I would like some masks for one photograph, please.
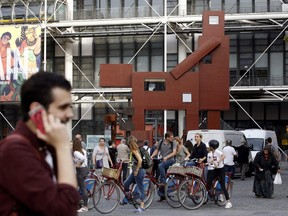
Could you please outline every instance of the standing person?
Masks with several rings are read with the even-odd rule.
[[[227,202],[225,206],[226,209],[231,208],[232,208],[232,203],[230,202],[230,198],[225,186],[225,174],[224,161],[225,157],[226,157],[224,153],[217,149],[219,146],[219,142],[216,140],[210,140],[209,143],[208,142],[210,150],[207,156],[207,163],[208,167],[207,180],[208,189],[211,189],[213,180],[217,177],[219,177],[219,182],[221,186],[221,190],[222,190],[225,196]]]
[[[150,156],[150,152],[151,150],[149,146],[149,141],[148,140],[144,140],[143,144],[143,148],[149,153]]]
[[[88,205],[88,193],[86,189],[85,182],[85,180],[87,176],[89,171],[87,167],[87,157],[86,152],[82,147],[81,142],[79,139],[75,138],[73,141],[73,158],[76,169],[76,173],[78,185],[82,193],[82,197],[84,204],[78,211],[79,212],[87,212],[88,210],[87,203]]]
[[[181,137],[175,137],[175,140],[177,144],[176,157],[176,163],[180,163],[180,164],[185,161],[189,160],[190,154],[186,147],[183,144],[180,138]]]
[[[117,161],[123,161],[122,166],[122,182],[125,182],[126,179],[128,174],[128,170],[129,158],[130,150],[126,143],[126,141],[125,139],[121,139],[120,143],[117,147],[117,151],[118,153],[117,157]]]
[[[110,162],[111,167],[113,167],[113,163],[110,157],[108,148],[105,145],[105,140],[104,138],[100,138],[99,141],[99,145],[94,148],[92,156],[93,165],[94,165],[96,169],[102,169],[103,167],[108,168],[110,168],[109,164]],[[102,160],[102,166],[100,167],[98,166],[97,168],[97,164],[96,161],[98,160]]]
[[[109,149],[108,147],[110,157],[112,162],[114,165],[116,164],[117,152],[116,144],[111,140],[108,141]]]
[[[273,138],[269,137],[267,139],[267,144],[266,145],[270,148],[270,152],[274,155],[278,162],[280,161],[279,153],[278,149],[274,148],[276,147],[272,145],[272,139]]]
[[[274,188],[272,174],[273,167],[275,167],[278,173],[280,170],[279,164],[274,155],[272,154],[269,146],[265,146],[263,150],[257,153],[254,159],[253,164],[255,168],[255,174],[253,187],[253,191],[255,194],[256,198],[261,198],[259,197],[268,198],[273,198]]]
[[[154,175],[156,179],[158,179],[160,174],[158,170],[159,161],[158,157],[158,153],[153,159],[153,164],[152,171],[153,177]],[[150,156],[152,156],[152,155],[156,149],[157,149],[159,145],[159,141],[157,139],[152,147],[151,146],[150,152]]]
[[[19,121],[14,132],[3,140],[0,145],[0,215],[40,216],[44,215],[63,216],[63,215],[76,216],[79,202],[79,195],[76,190],[77,182],[73,166],[69,135],[66,124],[70,121],[73,115],[72,107],[71,86],[69,82],[62,76],[46,72],[38,72],[25,81],[21,89],[21,108],[24,119]],[[41,104],[44,108],[42,115],[38,116],[39,120],[43,119],[43,125],[40,120],[37,125],[32,121],[28,113]],[[39,128],[41,124],[46,132],[42,133]]]
[[[150,150],[150,155],[152,155],[154,151],[158,148],[159,142],[159,140],[155,140],[155,141],[153,145]]]
[[[142,159],[140,151],[137,143],[137,139],[133,136],[132,135],[128,137],[128,145],[132,155],[132,172],[129,176],[124,183],[125,196],[123,200],[120,204],[123,205],[127,204],[128,202],[129,197],[127,195],[129,192],[129,188],[132,183],[136,183],[139,189],[141,202],[140,207],[135,211],[139,212],[143,212],[145,210],[144,203],[145,196],[144,189],[144,182],[143,184],[145,173],[146,175],[146,170],[141,167],[142,163]]]
[[[228,139],[227,141],[226,139],[226,145],[223,149],[223,152],[226,157],[225,156],[224,162],[225,172],[229,174],[231,178],[234,178],[235,168],[234,158],[237,154],[235,150],[232,146],[232,140]]]
[[[162,157],[162,161],[159,165],[158,168],[160,175],[160,181],[159,185],[161,186],[165,186],[166,174],[168,167],[174,164],[175,160],[174,161],[174,157],[176,154],[176,150],[177,146],[176,142],[172,141],[174,140],[174,136],[172,132],[166,132],[164,137],[166,138],[160,142],[158,148],[155,150],[151,156],[152,160],[160,151],[160,153]],[[159,202],[165,200],[165,196],[161,196]]]
[[[79,139],[81,142],[82,147],[85,151],[87,147],[87,146],[85,142],[83,141],[82,136],[81,134],[77,133],[75,136],[75,138]]]
[[[238,147],[236,147],[236,149],[238,153],[238,157],[237,162],[239,163],[241,171],[241,180],[244,180],[245,178],[246,172],[248,171],[249,167],[249,162],[250,150],[246,142],[244,141],[242,141],[240,146]]]

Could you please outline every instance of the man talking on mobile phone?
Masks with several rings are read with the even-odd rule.
[[[76,190],[77,184],[72,159],[69,136],[66,124],[73,116],[72,109],[71,86],[69,82],[62,76],[46,72],[38,72],[25,81],[21,89],[21,108],[23,119],[18,122],[15,131],[0,143],[0,215],[7,216],[41,216],[67,216],[76,216],[79,202],[79,196]],[[41,112],[42,121],[32,121],[28,113],[40,106],[44,107]],[[39,129],[39,127],[44,128],[44,131]]]

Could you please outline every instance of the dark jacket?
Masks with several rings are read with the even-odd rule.
[[[57,171],[57,165],[55,155],[55,149],[46,145],[43,141],[39,140],[32,131],[28,128],[24,122],[20,121],[18,123],[15,131],[13,137],[4,139],[0,144],[0,215],[3,216],[9,215],[15,210],[22,213],[18,215],[25,216],[45,216],[43,215],[52,216],[77,216],[77,207],[79,203],[79,193],[70,185],[64,184],[60,184],[54,181]],[[51,154],[54,168],[52,169],[45,159],[47,152],[48,149]]]
[[[271,173],[275,173],[275,169],[276,170],[280,169],[279,164],[274,155],[270,152],[269,152],[267,161],[264,156],[263,150],[259,152],[258,152],[255,157],[253,163],[253,164],[255,168],[255,173],[256,175],[262,171],[259,171],[259,168],[262,168],[264,172],[269,170]]]
[[[198,159],[206,157],[206,159],[202,162],[207,162],[207,155],[208,153],[207,148],[205,143],[201,142],[199,146],[196,145],[198,144],[194,144],[193,149],[193,151],[190,157],[190,159],[196,158]]]
[[[235,147],[236,151],[237,149],[238,155],[237,162],[240,164],[248,164],[249,162],[249,157],[250,151],[249,147],[242,145],[238,147]]]

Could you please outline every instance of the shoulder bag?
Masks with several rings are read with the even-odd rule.
[[[103,168],[103,159],[106,152],[106,147],[104,147],[104,152],[102,158],[98,160],[96,160],[96,168],[98,169]]]

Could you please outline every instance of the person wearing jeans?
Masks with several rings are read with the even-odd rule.
[[[82,197],[84,204],[77,212],[87,212],[88,210],[87,203],[88,205],[88,194],[85,183],[85,180],[87,176],[89,171],[87,167],[87,157],[86,152],[83,148],[81,142],[81,140],[77,138],[76,137],[73,141],[73,158],[74,164],[76,168],[76,173],[78,185],[82,193]]]
[[[160,155],[162,156],[162,161],[159,165],[158,168],[160,175],[160,181],[159,186],[165,186],[166,174],[168,167],[175,163],[174,158],[174,157],[176,154],[177,144],[174,140],[174,136],[172,132],[166,132],[164,137],[165,139],[159,142],[158,148],[155,150],[151,156],[152,160],[160,151]],[[165,200],[165,196],[161,196],[159,202]]]
[[[127,204],[130,197],[128,196],[129,194],[129,189],[131,184],[134,183],[137,185],[140,193],[140,201],[141,199],[140,207],[135,211],[138,212],[142,212],[145,210],[144,203],[145,196],[144,187],[144,179],[146,172],[146,170],[142,168],[142,159],[138,144],[137,143],[137,139],[133,136],[132,135],[128,137],[128,145],[130,149],[132,156],[131,154],[132,166],[132,172],[129,176],[124,183],[125,196],[123,199],[120,203],[120,205],[124,205]]]

